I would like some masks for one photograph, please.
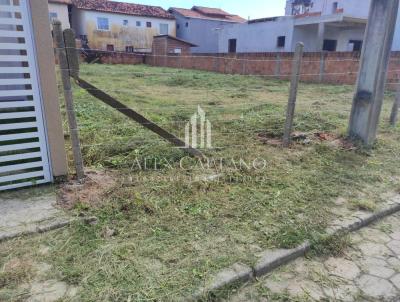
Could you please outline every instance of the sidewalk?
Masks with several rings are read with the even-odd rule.
[[[227,300],[232,302],[245,301],[398,301],[400,297],[400,214],[396,214],[378,223],[351,235],[351,246],[345,249],[344,253],[339,257],[329,257],[309,259],[301,258],[266,277],[259,279],[257,283],[249,285],[240,289]]]
[[[42,187],[0,193],[0,241],[26,234],[40,232],[52,227],[66,223],[70,220],[64,212],[56,207],[56,194],[53,186],[44,186]]]

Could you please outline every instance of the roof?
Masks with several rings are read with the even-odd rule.
[[[72,4],[72,1],[70,0],[48,0],[49,3],[63,4],[68,5]]]
[[[130,3],[102,0],[72,0],[73,4],[80,9],[97,11],[115,13],[128,15],[132,15],[149,17],[169,19],[175,19],[175,17],[161,7],[157,6],[152,6]]]
[[[210,20],[224,21],[226,22],[243,23],[247,21],[245,19],[237,15],[233,15],[226,12],[220,9],[216,8],[211,8],[205,7],[195,6],[191,8],[193,9],[177,8],[174,7],[169,9],[169,12],[173,13],[175,12],[187,18],[192,18]]]
[[[174,40],[180,42],[184,44],[186,44],[192,47],[198,47],[198,45],[192,43],[175,37],[174,36],[166,35],[158,35],[153,37],[155,38],[153,39],[159,38],[163,38],[167,37],[166,38]]]

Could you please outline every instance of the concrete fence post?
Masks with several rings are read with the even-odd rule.
[[[367,146],[371,146],[375,141],[382,106],[388,66],[390,54],[394,33],[399,4],[399,0],[372,0],[367,27],[365,33],[364,44],[362,52],[356,90],[353,102],[348,133],[351,138],[362,141]]]
[[[301,43],[297,43],[294,58],[292,65],[292,71],[291,78],[290,91],[287,109],[286,119],[283,140],[283,147],[289,147],[291,140],[291,135],[297,97],[298,85],[300,77],[301,66],[304,48],[304,44],[300,42]]]
[[[79,134],[75,112],[73,99],[72,88],[70,78],[70,70],[68,62],[61,22],[57,20],[53,22],[53,32],[57,55],[58,55],[59,64],[63,87],[64,93],[65,104],[69,127],[74,161],[78,181],[83,181],[85,177],[84,173],[84,169],[82,156],[80,147]]]

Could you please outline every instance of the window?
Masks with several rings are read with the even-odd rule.
[[[359,40],[350,40],[349,42],[351,50],[350,48],[351,51],[356,51],[358,52],[362,50],[363,41]]]
[[[141,21],[136,21],[136,25],[137,27],[141,27]]]
[[[229,53],[236,53],[237,47],[237,39],[229,39],[229,50],[228,48]]]
[[[123,20],[123,26],[126,26],[124,27],[128,26],[129,23],[128,20]]]
[[[109,22],[108,18],[104,18],[98,17],[97,20],[97,26],[98,30],[104,30],[108,31],[109,29]]]
[[[189,27],[189,23],[187,21],[185,24],[186,29],[187,28]]]
[[[160,24],[160,34],[163,35],[168,35],[169,31],[169,25],[167,24]]]
[[[335,14],[337,12],[338,8],[338,2],[334,2],[332,6],[332,13]]]
[[[133,53],[134,51],[134,47],[132,46],[126,46],[126,52],[129,53]]]
[[[337,44],[337,40],[324,40],[323,47],[323,51],[336,51]]]
[[[49,18],[50,22],[52,22],[56,19],[58,18],[58,14],[54,12],[50,12],[49,14]]]
[[[277,47],[281,48],[285,47],[285,41],[286,37],[284,36],[279,36],[277,39]]]
[[[180,48],[175,48],[174,51],[175,54],[181,54],[182,53],[182,49]]]
[[[107,47],[107,51],[112,51],[113,53],[114,49],[114,45],[110,44],[108,44]]]
[[[180,24],[177,24],[177,30],[181,29],[180,28]]]
[[[151,28],[152,26],[152,22],[146,22],[146,26],[147,28]]]

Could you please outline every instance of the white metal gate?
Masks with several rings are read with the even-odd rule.
[[[37,72],[38,72],[30,11],[28,0],[0,0],[0,191],[41,183],[50,182],[52,178],[50,171],[46,134],[43,121],[41,96]]]

